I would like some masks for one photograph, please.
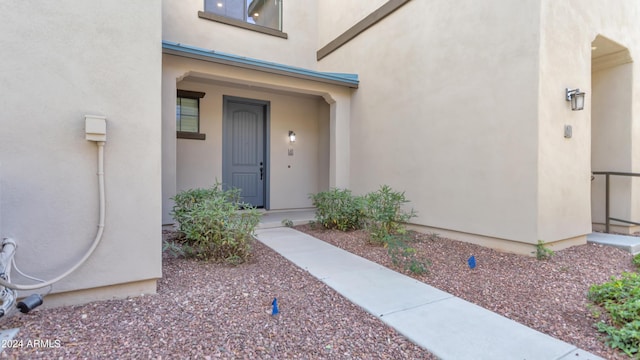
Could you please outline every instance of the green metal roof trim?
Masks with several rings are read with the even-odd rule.
[[[196,47],[163,40],[162,45],[163,49],[163,53],[196,59],[261,71],[282,75],[311,80],[354,88],[358,88],[359,82],[357,74],[321,72],[271,62],[219,52],[214,50],[208,50]]]

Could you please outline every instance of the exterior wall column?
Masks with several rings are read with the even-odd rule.
[[[591,120],[591,165],[592,171],[607,171],[634,172],[635,163],[633,146],[634,142],[632,98],[633,90],[632,82],[633,74],[633,64],[629,63],[609,68],[601,69],[592,73]],[[621,176],[611,176],[610,192],[611,210],[610,217],[638,222],[640,217],[635,211],[637,200],[633,196],[636,182],[631,177]],[[597,229],[602,229],[606,222],[605,209],[605,176],[597,175],[591,185],[592,212],[591,219]],[[625,233],[633,233],[638,228],[617,222],[612,222],[613,231]]]
[[[172,224],[174,221],[170,214],[173,204],[171,198],[176,195],[177,183],[176,179],[177,159],[176,148],[177,150],[176,127],[176,107],[177,81],[183,74],[175,69],[168,69],[164,67],[162,75],[162,122],[161,126],[162,130],[162,224]]]
[[[339,94],[333,93],[330,95],[326,95],[325,98],[330,105],[330,166],[329,183],[331,188],[349,188],[350,182],[350,121],[351,93]]]

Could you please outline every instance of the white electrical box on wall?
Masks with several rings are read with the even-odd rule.
[[[568,139],[568,138],[572,138],[572,126],[570,125],[565,125],[564,130],[564,137]]]
[[[102,116],[94,115],[85,115],[85,126],[86,140],[95,141],[106,141],[106,117]]]

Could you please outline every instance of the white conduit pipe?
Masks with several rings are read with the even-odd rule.
[[[99,221],[97,233],[91,247],[79,261],[71,268],[62,274],[50,280],[41,283],[25,285],[26,284],[14,284],[5,280],[0,277],[0,285],[11,289],[20,290],[34,290],[49,286],[61,280],[79,268],[89,258],[100,243],[104,229],[105,223],[105,199],[104,176],[104,141],[99,141],[95,143],[98,147],[98,170],[99,200]],[[14,249],[15,251],[15,243],[13,243]]]
[[[4,238],[2,242],[2,250],[0,253],[0,264],[6,265],[4,269],[0,268],[0,273],[7,275],[7,281],[10,281],[9,275],[11,271],[11,263],[17,247],[15,241],[9,238]]]

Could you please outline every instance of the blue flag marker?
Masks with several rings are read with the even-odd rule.
[[[470,269],[474,269],[476,266],[476,261],[475,256],[471,256],[468,260],[468,264],[470,268]]]
[[[276,299],[275,297],[272,303],[272,315],[277,315],[279,312],[277,301],[277,297]]]

